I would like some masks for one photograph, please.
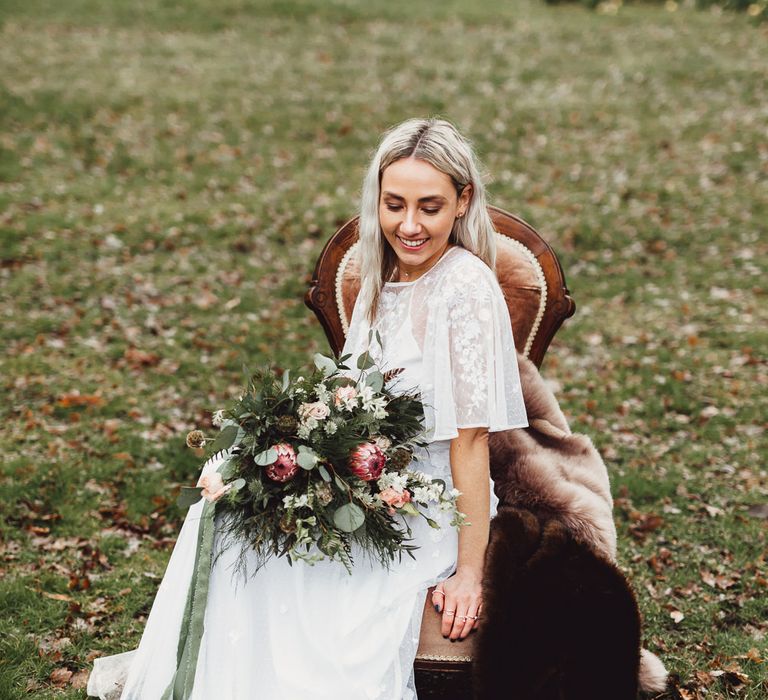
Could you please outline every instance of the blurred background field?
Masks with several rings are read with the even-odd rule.
[[[335,228],[353,214],[364,168],[381,130],[409,116],[448,117],[472,138],[488,170],[491,202],[523,217],[539,230],[560,255],[577,310],[556,338],[543,367],[574,430],[590,434],[608,464],[614,492],[620,563],[636,591],[645,623],[645,645],[663,658],[674,675],[669,698],[765,698],[768,619],[766,416],[768,391],[766,273],[768,258],[768,26],[740,13],[703,11],[676,5],[618,5],[611,10],[530,2],[239,1],[137,2],[6,0],[0,7],[0,274],[2,413],[0,492],[0,697],[80,698],[94,656],[135,648],[184,514],[173,503],[177,486],[195,480],[200,463],[183,444],[187,429],[210,426],[210,413],[236,395],[243,363],[300,367],[329,346],[303,298],[316,257]]]

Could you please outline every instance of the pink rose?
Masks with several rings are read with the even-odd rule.
[[[355,404],[358,393],[356,387],[349,385],[351,386],[342,386],[337,388],[334,394],[334,404],[338,407],[343,406],[347,408],[352,408]]]
[[[326,418],[329,414],[330,410],[328,406],[322,402],[318,401],[313,403],[304,403],[299,406],[299,414],[304,421],[310,418],[313,418],[319,420]]]
[[[210,502],[214,502],[230,490],[232,486],[231,484],[224,485],[222,477],[217,471],[201,477],[195,486],[202,487],[201,496]]]
[[[275,462],[266,467],[266,473],[269,478],[278,482],[285,482],[291,479],[295,475],[299,468],[296,459],[296,454],[292,446],[287,443],[278,443],[271,448],[276,450],[278,456]]]
[[[388,487],[379,493],[379,498],[391,507],[389,509],[389,514],[392,515],[395,513],[394,508],[401,508],[406,503],[411,501],[411,495],[408,490],[404,490],[401,492],[396,491],[393,487]]]
[[[350,456],[348,463],[351,472],[363,480],[368,481],[377,479],[380,475],[384,467],[386,459],[384,454],[376,444],[368,442],[360,445],[353,450]]]

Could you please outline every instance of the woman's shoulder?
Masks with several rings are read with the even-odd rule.
[[[474,289],[486,290],[490,287],[498,286],[498,282],[494,271],[480,258],[468,249],[457,245],[455,250],[452,254],[451,259],[446,262],[442,277],[442,285],[443,291],[450,295],[455,294],[462,294]]]

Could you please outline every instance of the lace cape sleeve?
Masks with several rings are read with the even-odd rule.
[[[429,441],[451,439],[458,436],[458,428],[480,427],[487,426],[491,432],[527,426],[528,422],[520,382],[516,352],[509,313],[502,291],[492,271],[479,258],[466,256],[459,263],[449,267],[430,292],[423,347],[423,373],[422,397],[425,411],[425,425]]]

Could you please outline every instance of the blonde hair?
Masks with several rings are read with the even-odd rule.
[[[384,237],[379,221],[379,202],[381,191],[381,177],[384,169],[394,162],[403,158],[412,157],[425,161],[451,178],[458,195],[468,183],[473,187],[468,209],[463,217],[456,219],[448,242],[464,247],[479,257],[495,272],[496,245],[493,225],[487,211],[485,192],[478,161],[470,142],[448,121],[436,118],[425,119],[409,119],[389,129],[383,136],[368,168],[362,187],[359,218],[361,297],[369,321],[373,323],[384,283],[389,280],[396,265],[396,255]]]

